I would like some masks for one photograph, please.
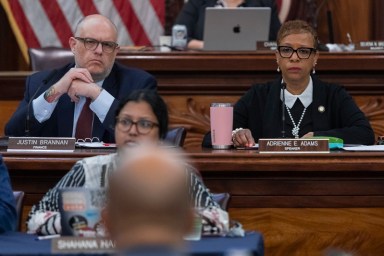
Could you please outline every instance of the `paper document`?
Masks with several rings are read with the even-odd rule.
[[[343,147],[344,150],[349,151],[384,151],[384,145],[372,145],[368,146],[360,145],[362,146],[345,147]]]
[[[116,148],[116,144],[114,143],[95,142],[76,142],[75,146],[77,147],[92,148]]]
[[[243,150],[248,150],[246,149],[252,150],[253,149],[254,150],[259,148],[259,144],[257,143],[252,146],[246,147],[236,147],[236,149]]]

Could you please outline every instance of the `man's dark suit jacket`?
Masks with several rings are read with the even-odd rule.
[[[204,29],[205,13],[205,9],[208,7],[213,7],[217,4],[217,0],[189,0],[184,6],[178,16],[176,20],[175,24],[182,24],[186,26],[188,35],[188,42],[192,39],[203,40]],[[270,27],[269,40],[276,40],[277,33],[281,25],[278,17],[278,13],[276,4],[274,0],[246,0],[242,6],[247,7],[270,7],[272,11],[271,14],[271,20]],[[216,24],[219,26],[221,24]]]
[[[370,145],[374,143],[374,133],[369,122],[363,113],[355,103],[353,99],[342,86],[321,81],[316,76],[312,76],[313,86],[313,100],[307,110],[300,132],[300,137],[309,132],[313,131],[315,136],[329,136],[341,138],[348,144],[359,144]],[[257,144],[258,138],[280,138],[282,129],[282,103],[280,99],[282,77],[274,81],[263,84],[259,84],[253,85],[249,91],[245,93],[234,106],[234,115],[233,128],[245,128],[250,129]],[[286,112],[286,131],[287,137],[293,137],[289,129],[292,125],[290,118]],[[210,133],[205,136],[203,142],[203,146],[208,148],[211,144]]]
[[[139,89],[157,89],[157,83],[154,77],[146,72],[138,69],[128,68],[117,63],[115,63],[109,75],[104,81],[102,86],[104,90],[108,91],[115,99],[111,106],[103,123],[96,117],[93,124],[93,132],[92,136],[100,138],[105,142],[115,142],[114,135],[115,113],[120,100],[127,96],[133,91]],[[45,71],[39,72],[28,77],[26,81],[26,88],[24,98],[19,105],[17,109],[5,127],[5,135],[10,136],[25,136],[26,120],[28,109],[28,104],[33,96],[36,98],[63,77],[74,65],[73,63],[54,71]],[[33,105],[31,103],[29,112],[30,120],[29,124],[30,130],[30,136],[43,137],[72,137],[73,123],[75,104],[71,100],[69,96],[65,94],[60,98],[58,103],[50,118],[41,124],[34,118]],[[36,89],[40,90],[35,95]]]

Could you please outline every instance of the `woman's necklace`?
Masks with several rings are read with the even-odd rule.
[[[289,108],[288,107],[287,105],[286,107],[287,111],[291,120],[293,125],[292,134],[296,139],[300,137],[299,136],[300,125],[302,121],[305,114],[307,108],[305,107],[302,113],[299,121],[296,125],[292,116]]]

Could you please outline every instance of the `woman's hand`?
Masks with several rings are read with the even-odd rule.
[[[255,145],[255,141],[249,129],[239,129],[235,131],[232,137],[233,145],[236,147],[250,147]]]

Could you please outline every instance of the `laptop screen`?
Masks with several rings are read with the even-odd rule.
[[[249,51],[256,50],[256,45],[258,41],[267,41],[269,37],[271,10],[271,8],[267,7],[228,8],[213,8],[206,8],[206,12],[204,28],[204,50],[219,51],[223,51],[227,50],[232,51]]]

